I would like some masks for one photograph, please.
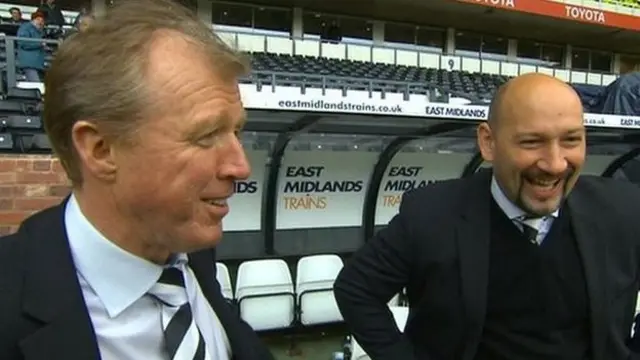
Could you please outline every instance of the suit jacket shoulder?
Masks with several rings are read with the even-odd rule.
[[[585,196],[589,196],[601,203],[616,207],[620,209],[631,209],[640,208],[640,188],[637,184],[624,180],[588,175],[582,175],[579,179],[576,185],[575,190],[583,192]]]
[[[3,359],[11,360],[24,358],[19,343],[31,333],[37,329],[38,325],[35,319],[25,319],[23,315],[25,288],[25,281],[30,263],[28,254],[29,242],[29,237],[22,226],[17,232],[0,238],[0,292],[3,296],[0,296],[0,353]]]
[[[466,211],[472,201],[484,201],[488,199],[490,186],[491,175],[489,171],[482,171],[468,178],[450,179],[435,182],[426,186],[408,191],[403,196],[400,212],[421,213],[420,218],[413,216],[410,217],[421,222],[425,215],[429,220],[429,222],[442,220],[449,224],[453,216],[457,216]]]

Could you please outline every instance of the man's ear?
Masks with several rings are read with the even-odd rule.
[[[491,127],[489,125],[487,122],[483,122],[478,126],[477,131],[477,143],[482,156],[485,161],[489,162],[493,161],[494,157],[494,141]]]
[[[114,180],[117,169],[117,165],[114,159],[114,154],[113,143],[110,139],[95,123],[88,121],[77,121],[72,128],[72,142],[77,152],[79,159],[87,172],[93,177],[110,182]]]

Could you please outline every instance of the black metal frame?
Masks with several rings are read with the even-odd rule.
[[[633,159],[639,155],[640,155],[640,147],[633,149],[626,153],[618,157],[609,164],[602,174],[603,177],[613,177],[614,173],[623,167],[628,161]]]
[[[470,160],[465,166],[461,174],[461,178],[465,178],[471,176],[476,173],[477,169],[481,166],[484,160],[481,153],[480,152],[476,152]]]
[[[261,224],[265,245],[265,254],[270,255],[275,255],[275,247],[274,240],[276,228],[277,214],[277,192],[279,180],[279,175],[282,163],[282,159],[289,141],[297,134],[310,129],[322,117],[317,115],[306,115],[301,117],[290,126],[286,131],[279,133],[272,150],[266,162],[265,181],[264,190],[262,194],[262,209]]]
[[[380,190],[380,185],[384,177],[385,171],[397,153],[401,150],[403,146],[410,142],[420,138],[440,134],[465,128],[475,126],[475,124],[454,123],[442,123],[436,124],[418,131],[414,136],[401,136],[396,138],[381,152],[372,172],[365,195],[362,218],[363,232],[363,243],[369,240],[373,235],[375,227],[375,215],[378,198]]]

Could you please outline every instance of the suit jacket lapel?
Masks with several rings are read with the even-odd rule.
[[[460,222],[457,228],[457,234],[456,238],[458,247],[462,297],[467,319],[467,335],[462,359],[472,359],[475,353],[483,329],[486,310],[487,287],[488,283],[490,231],[488,217],[490,206],[490,186],[491,172],[486,170],[468,179],[469,183],[466,194],[462,198],[460,206],[462,210]]]
[[[237,319],[237,315],[233,313],[232,308],[226,301],[222,295],[220,289],[216,288],[217,284],[214,274],[215,272],[215,259],[211,250],[207,250],[189,254],[190,265],[198,281],[204,295],[211,305],[226,333],[235,359],[247,359],[248,357],[244,356],[244,348],[242,342],[242,336],[238,332]]]
[[[589,201],[589,197],[582,188],[579,180],[568,199],[568,204],[579,253],[584,270],[588,295],[591,326],[591,341],[594,360],[604,360],[604,354],[606,323],[607,286],[606,281],[606,242],[607,234],[600,219],[596,218],[592,212],[593,206]]]
[[[97,343],[93,329],[77,278],[64,226],[64,201],[61,205],[44,211],[27,220],[18,232],[27,244],[27,250],[24,263],[25,279],[23,291],[23,311],[28,317],[37,321],[43,326],[19,343],[25,360],[56,360],[61,359],[96,360],[100,359]]]

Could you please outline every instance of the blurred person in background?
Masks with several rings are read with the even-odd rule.
[[[22,13],[20,9],[17,7],[12,7],[9,9],[10,17],[10,18],[5,21],[6,23],[15,24],[21,24],[25,22],[25,21],[22,17]]]
[[[80,8],[76,17],[73,22],[73,26],[76,27],[80,19],[85,15],[90,13],[90,11],[88,7],[86,6],[84,6]]]
[[[56,0],[44,0],[38,10],[45,14],[46,25],[63,26],[66,22],[62,11],[56,2]]]
[[[87,13],[80,16],[79,16],[76,23],[74,27],[75,27],[76,31],[81,32],[86,31],[86,30],[92,23],[95,19],[91,14]]]
[[[45,63],[45,55],[47,47],[45,43],[41,41],[35,41],[17,40],[17,65],[24,73],[27,81],[32,82],[40,82],[43,74]],[[43,39],[43,30],[45,22],[45,16],[41,11],[37,11],[31,14],[31,21],[23,23],[19,28],[16,37],[41,40]]]

